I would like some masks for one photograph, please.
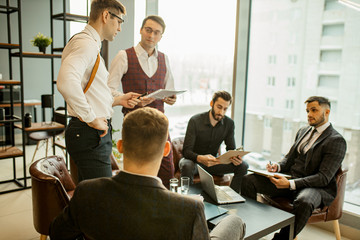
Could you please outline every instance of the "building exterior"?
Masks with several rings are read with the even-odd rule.
[[[349,169],[348,178],[348,186],[360,180],[356,172],[360,172],[360,107],[353,106],[360,106],[360,13],[333,0],[329,1],[293,0],[282,0],[280,1],[253,1],[251,25],[247,104],[245,132],[245,149],[259,152],[272,161],[278,161],[286,154],[293,143],[297,129],[307,124],[304,100],[310,96],[317,95],[328,97],[332,105],[330,120],[334,126],[346,139],[348,146],[346,157],[343,165]]]

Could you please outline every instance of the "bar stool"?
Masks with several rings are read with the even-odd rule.
[[[59,131],[55,131],[51,130],[53,131],[41,131],[33,132],[29,133],[28,137],[32,140],[37,142],[36,148],[33,155],[31,163],[32,162],[33,162],[35,158],[36,154],[40,147],[41,142],[42,143],[47,145],[46,146],[45,157],[49,156],[48,155],[49,140],[51,141],[52,138],[57,135],[61,133],[63,130]],[[42,116],[42,120],[45,125],[46,123],[46,109],[51,109],[52,111],[53,105],[53,95],[49,94],[44,94],[46,95],[41,95]]]

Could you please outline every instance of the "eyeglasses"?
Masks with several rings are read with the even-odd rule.
[[[154,31],[154,35],[157,36],[161,36],[162,34],[162,32],[158,30],[154,30],[150,27],[144,27],[145,31],[149,34],[153,33]]]
[[[124,23],[124,19],[117,15],[109,11],[108,11],[111,16],[115,17],[120,20],[119,24],[120,24]]]

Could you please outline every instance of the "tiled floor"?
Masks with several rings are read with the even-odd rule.
[[[39,235],[36,231],[33,226],[32,214],[31,189],[27,189],[21,191],[10,193],[0,195],[0,240],[28,240],[39,239]],[[308,224],[298,237],[299,240],[322,240],[335,239],[334,234]],[[0,161],[0,175],[1,179],[11,173],[11,161]],[[27,146],[26,153],[28,161],[29,163],[31,160],[32,154],[34,150],[34,146]],[[272,238],[272,234],[261,239],[264,240],[268,240]],[[40,152],[38,158],[43,156]],[[61,155],[60,150],[57,154]],[[343,240],[349,239],[343,237]],[[21,173],[21,169],[18,169],[19,172]],[[0,190],[3,188],[1,185]]]

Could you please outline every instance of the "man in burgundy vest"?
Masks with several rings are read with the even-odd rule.
[[[125,50],[121,50],[112,61],[110,69],[110,74],[108,84],[114,97],[129,92],[134,92],[142,94],[154,92],[159,89],[174,89],[174,80],[169,66],[169,62],[167,56],[156,49],[156,45],[161,39],[165,29],[165,24],[162,18],[158,16],[152,15],[147,17],[143,21],[142,26],[140,31],[141,39],[140,43],[136,46]],[[155,108],[164,113],[164,102],[172,106],[176,101],[176,95],[160,100],[156,100],[152,98],[142,97],[141,102],[133,109],[125,108],[121,109],[124,115],[140,107],[146,106]],[[174,168],[171,151],[169,155],[163,158],[161,166],[158,175],[161,179],[164,185],[169,189],[169,182],[170,178],[174,177]],[[170,141],[170,136],[168,140]]]

